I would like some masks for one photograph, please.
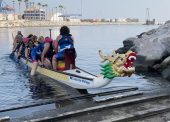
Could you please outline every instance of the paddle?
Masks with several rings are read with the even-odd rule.
[[[24,66],[24,69],[27,70],[28,70],[28,60],[29,60],[27,56],[26,58],[26,62]]]
[[[19,63],[20,58],[18,57],[19,58],[14,58],[15,56],[16,49],[13,49],[12,53],[10,54],[10,58],[15,60],[17,64],[18,63]],[[12,32],[12,37],[14,43],[15,39],[14,34]],[[16,48],[16,47],[15,46],[15,48]]]
[[[25,62],[24,69],[27,70],[28,70],[28,59],[26,59],[26,64]]]
[[[10,53],[10,58],[13,59],[14,57],[14,52],[16,51],[12,51],[11,55]],[[12,34],[13,42],[15,39],[13,33]]]
[[[9,57],[12,59],[14,58],[14,52],[12,52]]]

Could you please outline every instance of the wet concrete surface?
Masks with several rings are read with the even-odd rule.
[[[59,92],[61,87],[61,93],[63,94],[58,93],[59,97],[53,97],[53,101],[55,99],[57,102],[50,104],[33,107],[22,109],[11,111],[6,112],[2,112],[0,113],[0,117],[9,116],[11,119],[11,121],[21,121],[34,119],[46,117],[53,117],[59,114],[60,114],[71,111],[77,110],[81,110],[86,108],[91,107],[108,104],[110,103],[114,103],[130,99],[140,98],[144,96],[149,96],[163,94],[169,94],[170,92],[170,88],[169,81],[167,81],[158,76],[154,77],[149,75],[145,77],[154,85],[146,87],[148,86],[139,87],[138,91],[142,91],[143,95],[127,97],[128,98],[123,98],[119,99],[111,100],[104,102],[98,103],[94,101],[93,97],[91,98],[73,100],[71,99],[61,101],[57,101],[57,99],[63,99],[68,97],[73,97],[79,95],[80,95],[76,90],[58,83],[57,88]],[[107,119],[108,115],[108,113],[110,113],[110,117],[119,113],[120,116],[122,110],[122,112],[130,113],[129,112],[129,110],[135,112],[133,111],[140,109],[140,110],[153,106],[148,106],[144,103],[143,105],[137,106],[139,105],[128,107],[124,107],[117,109],[114,109],[114,111],[107,110],[103,112],[98,112],[95,114],[88,114],[80,117],[76,117],[71,120],[74,121],[79,121],[81,120],[86,121],[90,121],[89,116],[91,119],[91,121],[97,121]],[[113,90],[126,88],[124,87],[126,86],[122,87],[118,86],[120,87],[112,87]],[[52,86],[57,83],[53,81],[48,83]],[[96,88],[95,90],[89,90],[90,93],[93,93],[97,91],[97,90]],[[69,119],[65,119],[67,120],[62,120],[65,121],[72,121]],[[119,109],[120,112],[115,112]],[[103,91],[101,90],[98,89],[98,91]],[[150,104],[154,106],[154,101],[153,104]],[[133,86],[137,86],[137,83],[136,85]],[[62,90],[65,89],[65,91]]]
[[[169,106],[170,102],[169,98],[168,100],[166,99],[167,100],[162,99],[164,100],[157,100],[150,102],[139,103],[134,105],[129,105],[116,108],[109,108],[105,110],[95,112],[91,112],[86,114],[82,114],[81,117],[77,116],[69,118],[66,118],[60,121],[61,122],[67,122],[71,121],[72,122],[74,121],[79,122],[83,120],[83,121],[94,122],[94,121],[97,122],[97,121],[108,122],[115,121],[115,122],[119,120],[118,118],[120,118],[120,119],[127,116],[131,115],[135,115],[137,112],[142,111],[153,108],[157,108],[163,106]],[[124,120],[125,122],[129,122],[130,121]],[[163,122],[161,121],[154,121],[157,122]],[[138,121],[137,119],[136,121]]]
[[[155,116],[151,116],[146,118],[140,119],[142,120],[135,120],[130,122],[170,122],[170,112],[166,112],[168,113],[163,113]]]

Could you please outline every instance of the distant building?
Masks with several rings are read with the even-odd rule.
[[[120,18],[115,20],[117,21],[115,22],[123,22],[121,23],[126,22],[127,22],[126,19],[122,19]]]
[[[82,21],[78,18],[69,18],[68,21],[71,22],[77,22],[78,23]]]
[[[58,17],[63,19],[64,21],[75,22],[81,22],[80,18],[81,16],[81,14],[62,14],[58,16]]]
[[[51,21],[63,21],[63,17],[59,17],[63,14],[59,13],[54,13],[50,18]]]
[[[42,9],[28,9],[30,10],[25,10],[24,13],[23,18],[27,20],[45,20],[46,16],[46,14],[44,10]]]
[[[18,18],[18,16],[13,14],[1,14],[0,12],[0,20],[17,20]]]
[[[135,18],[127,18],[126,21],[129,22],[139,22],[139,19]]]
[[[81,19],[79,17],[82,15],[74,14],[69,14],[71,15],[66,15],[64,16],[64,20],[71,22],[79,22],[77,23],[81,22]]]
[[[5,14],[0,14],[0,20],[7,20],[7,18]]]
[[[155,19],[151,20],[146,20],[145,26],[146,25],[155,25]]]

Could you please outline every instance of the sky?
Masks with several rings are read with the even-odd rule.
[[[151,20],[152,19],[154,18],[158,21],[165,21],[170,20],[170,0],[28,0],[37,3],[39,2],[43,4],[48,4],[48,5],[51,9],[53,6],[53,8],[61,4],[62,5],[65,7],[65,13],[71,14],[69,13],[75,13],[80,14],[82,9],[82,18],[138,18],[143,21],[146,19],[146,8],[149,8],[149,12]],[[12,4],[12,0],[3,0],[7,3],[8,3]],[[22,3],[23,8],[24,7],[24,3]],[[81,5],[81,1],[82,3],[82,8]],[[16,2],[17,4],[17,0],[15,0]],[[25,0],[21,0],[23,1]]]

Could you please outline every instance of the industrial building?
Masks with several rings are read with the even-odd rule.
[[[43,9],[39,9],[33,8],[34,9],[29,9],[24,11],[24,16],[23,14],[24,19],[29,20],[45,20],[46,18],[46,13]]]

